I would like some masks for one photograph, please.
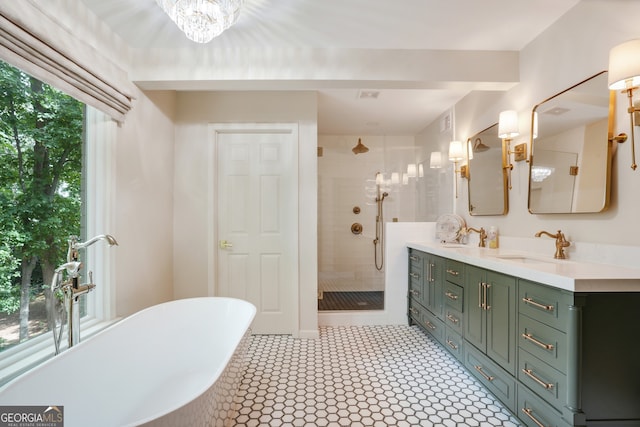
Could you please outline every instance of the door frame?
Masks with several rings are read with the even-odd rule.
[[[208,160],[207,175],[207,219],[207,249],[208,253],[207,278],[208,296],[217,296],[218,289],[217,276],[219,259],[218,244],[218,196],[217,192],[218,184],[217,170],[218,160],[218,134],[241,132],[248,133],[252,132],[259,133],[289,133],[295,135],[293,158],[295,159],[294,174],[298,177],[299,170],[299,123],[260,123],[240,122],[238,123],[209,123],[207,132],[209,140],[207,156]],[[295,279],[291,290],[293,294],[290,298],[293,302],[291,331],[294,336],[298,336],[300,327],[299,305],[300,283],[300,231],[298,226],[295,236],[290,240],[295,243],[294,257]],[[299,225],[299,205],[300,201],[298,197],[298,203],[291,207]],[[298,178],[297,191],[299,197],[300,191],[300,183]]]

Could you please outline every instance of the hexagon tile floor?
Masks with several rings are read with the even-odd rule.
[[[459,362],[416,326],[360,326],[356,327],[321,327],[318,340],[295,339],[285,335],[254,335],[247,353],[248,363],[236,397],[237,413],[233,426],[375,426],[519,426],[518,421],[462,367]]]

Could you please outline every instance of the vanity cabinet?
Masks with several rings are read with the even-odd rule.
[[[514,411],[516,400],[516,382],[514,377],[516,366],[516,324],[517,294],[516,278],[470,265],[465,265],[464,338],[468,343],[464,366],[473,374],[510,409]]]
[[[410,249],[409,254],[409,273],[408,314],[411,322],[419,325],[433,335],[439,342],[444,343],[445,331],[445,325],[442,318],[443,312],[443,294],[442,289],[444,278],[444,259],[427,253]]]
[[[595,292],[574,292],[487,268],[410,248],[410,286],[423,291],[409,294],[410,322],[419,324],[450,352],[525,425],[530,427],[609,426],[640,427],[640,306],[640,292],[606,292],[606,283]],[[419,271],[423,262],[423,278],[434,279],[435,284],[428,290],[412,272]],[[425,266],[432,263],[438,266],[430,267],[436,275],[431,277]],[[420,299],[426,290],[428,297]]]
[[[452,265],[449,259],[445,264],[445,275],[446,279],[443,288],[444,309],[445,335],[444,339],[446,348],[457,358],[462,362],[464,358],[464,345],[463,336],[464,314],[463,310],[464,298],[464,288],[450,280],[458,281],[458,277],[462,278],[462,274],[464,265]]]
[[[464,309],[465,313],[464,334],[465,339],[490,358],[513,376],[516,368],[516,300],[517,290],[515,278],[499,273],[476,267],[468,264],[465,268],[465,300]]]

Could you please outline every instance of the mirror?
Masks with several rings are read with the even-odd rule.
[[[508,211],[507,173],[503,166],[503,157],[502,140],[498,136],[498,125],[497,123],[467,139],[467,147],[469,156],[468,179],[469,211],[470,215],[480,216],[485,215],[505,215]]]
[[[532,113],[532,153],[530,161],[528,207],[531,214],[564,213],[590,213],[604,211],[609,206],[612,157],[612,145],[615,92],[608,90],[607,72],[603,71],[536,105]]]

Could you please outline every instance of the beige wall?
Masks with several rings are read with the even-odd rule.
[[[231,92],[182,92],[177,95],[175,152],[174,207],[174,278],[174,297],[179,298],[215,295],[215,267],[213,259],[208,258],[209,251],[206,231],[216,219],[207,217],[207,204],[210,175],[208,153],[211,140],[208,130],[211,123],[236,122],[263,122],[298,123],[299,127],[299,257],[299,336],[317,336],[317,199],[317,96],[315,92]]]
[[[119,130],[116,154],[116,194],[115,215],[116,229],[114,233],[120,245],[116,248],[116,313],[120,316],[126,316],[149,306],[173,299],[173,180],[174,172],[173,149],[175,94],[171,92],[159,92],[147,94],[138,92],[133,108]]]

